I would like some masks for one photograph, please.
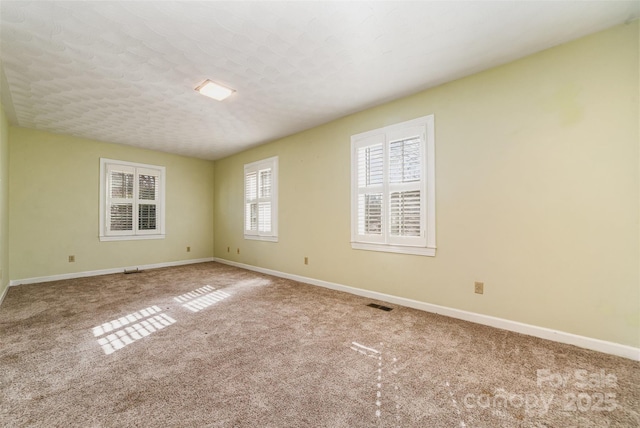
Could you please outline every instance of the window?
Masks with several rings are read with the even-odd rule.
[[[351,137],[352,185],[352,248],[357,249],[435,256],[435,178],[434,117],[432,115],[355,135]]]
[[[244,239],[264,240],[278,242],[277,225],[278,202],[277,198],[278,190],[278,157],[274,157],[244,165]]]
[[[163,239],[165,235],[164,209],[165,185],[165,167],[148,165],[101,158],[100,165],[100,235],[100,241],[144,239]]]

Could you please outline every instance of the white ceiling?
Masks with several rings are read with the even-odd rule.
[[[71,2],[53,1],[15,2],[3,0],[0,5],[2,80],[2,102],[13,125],[209,159],[216,159],[436,85],[480,71],[639,17],[640,1],[432,2],[141,2],[131,1]],[[231,98],[221,103],[202,96],[193,89],[207,77],[238,90]]]

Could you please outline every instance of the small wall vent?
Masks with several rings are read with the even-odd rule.
[[[393,308],[377,304],[373,303],[371,303],[367,305],[366,306],[382,310],[387,312],[392,310]]]

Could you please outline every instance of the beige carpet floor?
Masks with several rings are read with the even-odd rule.
[[[368,299],[210,262],[127,275],[121,274],[11,287],[0,309],[0,427],[538,427],[640,427],[640,363],[393,305],[391,312],[368,307]]]

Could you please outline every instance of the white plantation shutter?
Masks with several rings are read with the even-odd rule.
[[[421,144],[421,138],[418,136],[412,138],[395,141],[390,142],[389,159],[389,183],[404,183],[417,182],[421,181],[422,169]],[[414,130],[419,132],[419,129]]]
[[[259,198],[271,198],[271,184],[272,168],[268,167],[259,171],[260,180],[259,191]]]
[[[389,142],[389,159],[388,163],[389,177],[388,187],[389,191],[388,207],[389,211],[389,242],[401,244],[424,245],[424,212],[423,208],[424,194],[424,181],[422,180],[424,163],[423,148],[423,137],[424,129],[420,127],[413,127],[388,134],[390,138],[395,136],[400,138]]]
[[[136,239],[164,237],[164,223],[163,219],[164,211],[163,201],[164,197],[164,168],[107,159],[101,159],[101,187],[100,240],[127,239]]]
[[[271,200],[271,185],[272,169],[270,166],[269,168],[263,169],[259,171],[259,185],[258,220],[258,229],[259,233],[270,233],[271,231],[272,220],[271,215],[272,211]]]
[[[160,176],[159,171],[145,168],[137,168],[136,171],[138,187],[137,188],[137,197],[138,214],[137,223],[138,227],[137,234],[151,234],[158,233],[159,225],[159,209],[158,211]]]
[[[134,192],[135,168],[122,165],[116,165],[110,164],[107,168],[107,188],[108,193],[107,202],[107,230],[109,234],[116,235],[126,235],[133,233],[134,217],[133,207],[134,205]]]
[[[390,192],[390,229],[389,231],[391,236],[420,237],[422,232],[421,211],[421,190],[412,191]]]
[[[384,243],[384,229],[385,215],[383,206],[385,174],[385,152],[384,135],[379,134],[369,136],[358,143],[355,150],[356,162],[357,202],[356,200],[357,234],[363,241]]]
[[[352,248],[428,255],[435,255],[435,205],[433,123],[433,116],[425,117],[380,129],[352,136]]]
[[[258,174],[257,171],[251,171],[245,174],[245,233],[250,232],[258,231],[258,221],[257,198],[257,178]]]
[[[382,235],[383,231],[382,221],[383,222],[383,193],[365,193],[358,196],[358,233],[361,235]]]
[[[271,230],[271,202],[260,202],[258,205],[258,229],[259,233],[269,233]]]
[[[244,201],[245,205],[244,236],[248,239],[254,239],[272,241],[277,241],[277,174],[278,158],[274,157],[260,161],[245,165],[244,171],[245,181]]]

